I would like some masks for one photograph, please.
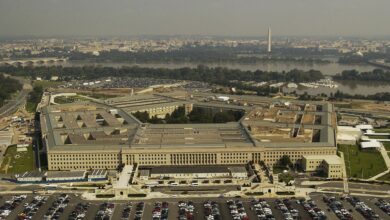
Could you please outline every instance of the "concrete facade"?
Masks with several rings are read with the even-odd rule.
[[[303,167],[306,172],[313,172],[322,171],[326,174],[328,178],[334,179],[338,179],[343,178],[343,162],[341,158],[336,155],[315,155],[317,156],[309,155],[305,155],[303,158],[302,163]]]

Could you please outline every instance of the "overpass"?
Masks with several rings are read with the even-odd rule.
[[[32,65],[37,64],[39,65],[57,63],[63,63],[68,61],[68,58],[47,57],[46,57],[44,58],[30,58],[24,59],[6,60],[2,60],[0,61],[0,65]]]

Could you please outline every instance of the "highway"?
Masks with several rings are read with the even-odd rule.
[[[14,113],[18,108],[26,103],[26,100],[27,96],[32,89],[32,87],[29,81],[19,78],[14,78],[17,79],[22,83],[23,83],[23,88],[13,100],[8,101],[5,105],[0,108],[0,118],[9,116],[10,115]]]

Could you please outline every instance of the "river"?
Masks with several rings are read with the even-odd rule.
[[[361,72],[370,71],[378,67],[370,65],[344,64],[340,64],[333,60],[329,63],[312,63],[292,61],[267,61],[247,64],[239,63],[205,63],[187,62],[165,63],[146,63],[106,62],[96,63],[98,62],[73,61],[69,61],[62,63],[41,64],[44,65],[60,65],[69,67],[74,66],[80,66],[91,65],[113,67],[132,66],[136,65],[141,67],[158,68],[169,68],[171,69],[187,67],[194,68],[200,65],[205,65],[211,67],[224,67],[234,69],[253,71],[257,70],[268,71],[273,71],[277,72],[288,71],[293,69],[308,70],[312,69],[321,71],[325,75],[332,76],[345,70],[355,69]],[[338,90],[350,94],[358,94],[367,95],[382,92],[390,92],[390,83],[381,83],[365,82],[361,83],[353,82],[338,82],[338,89],[333,89],[324,87],[316,88],[310,88],[300,87],[296,89],[284,88],[283,91],[288,92],[295,91],[299,94],[306,92],[313,95],[323,93],[327,94],[334,93]]]
[[[158,68],[168,68],[172,69],[177,68],[190,67],[194,68],[201,64],[211,67],[224,67],[234,69],[253,71],[258,70],[279,72],[292,70],[293,69],[308,70],[312,69],[321,71],[325,75],[331,76],[346,70],[356,69],[361,72],[371,71],[377,67],[371,65],[341,64],[334,62],[322,64],[317,63],[313,64],[300,62],[283,61],[261,62],[248,64],[238,63],[190,63],[186,62],[174,63],[102,63],[92,63],[68,61],[64,66],[72,66],[95,65],[115,67],[128,66],[132,66],[136,65],[141,67]],[[337,82],[338,86],[337,90],[325,87],[315,88],[308,88],[299,86],[297,89],[293,89],[284,87],[283,92],[291,92],[295,90],[298,94],[302,94],[305,92],[312,95],[324,93],[328,95],[334,93],[338,90],[345,93],[352,94],[357,94],[368,95],[383,92],[390,92],[390,83],[377,83],[369,82],[365,83],[347,82]]]

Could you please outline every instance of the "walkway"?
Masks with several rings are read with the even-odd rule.
[[[344,156],[343,152],[339,151],[341,158],[343,162],[342,164],[343,180],[344,193],[347,193],[348,195],[349,191],[348,183],[348,179],[345,163]]]

